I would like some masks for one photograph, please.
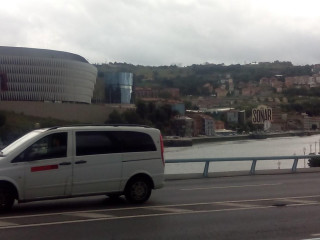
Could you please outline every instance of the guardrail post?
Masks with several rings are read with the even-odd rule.
[[[208,177],[209,163],[211,162],[207,161],[206,160],[203,174],[203,177]]]
[[[250,173],[252,175],[256,174],[255,173],[256,164],[257,160],[252,160],[252,163]]]
[[[298,162],[298,158],[294,158],[294,160],[292,168],[292,172],[296,172]]]

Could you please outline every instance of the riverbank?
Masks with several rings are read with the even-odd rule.
[[[249,134],[242,135],[222,136],[205,136],[188,138],[174,137],[164,137],[164,146],[167,147],[183,147],[192,146],[193,144],[197,144],[211,142],[234,141],[243,140],[256,139],[260,139],[273,138],[280,137],[303,136],[309,136],[313,135],[320,134],[320,131],[292,131],[288,132],[281,132],[271,133]]]

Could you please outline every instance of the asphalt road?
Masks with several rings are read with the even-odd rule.
[[[0,215],[0,239],[31,239],[35,240],[40,239],[50,240],[55,239],[158,239],[274,239],[320,239],[320,173],[302,173],[266,176],[249,176],[170,181],[166,182],[165,188],[154,191],[151,198],[145,205],[130,205],[123,198],[113,201],[103,196],[84,198],[16,204],[12,212]]]

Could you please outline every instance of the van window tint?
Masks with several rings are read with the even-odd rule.
[[[77,132],[76,135],[76,156],[89,155],[104,154],[113,153],[117,153],[121,152],[121,147],[117,140],[112,136],[114,135],[109,132],[97,131],[93,132]]]
[[[157,150],[152,138],[147,134],[139,132],[127,131],[88,131],[84,132],[76,132],[76,155],[78,156],[87,155],[104,154],[126,152],[134,152],[155,151]]]
[[[120,131],[115,133],[117,134],[117,135],[121,140],[123,147],[123,152],[138,152],[151,151],[155,151],[157,150],[153,140],[148,134],[140,132]]]
[[[49,159],[66,157],[67,155],[67,133],[65,132],[63,133],[54,133],[42,138],[35,143],[33,144],[24,151],[11,162],[14,162],[28,161]]]

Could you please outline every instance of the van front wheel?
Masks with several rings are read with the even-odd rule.
[[[14,197],[10,191],[6,188],[0,188],[0,211],[6,211],[11,209],[14,203],[15,198]]]
[[[125,190],[125,196],[128,201],[132,203],[142,203],[148,200],[151,194],[151,190],[152,192],[150,181],[148,181],[148,179],[141,177],[137,178],[134,178],[128,182],[128,183]]]

